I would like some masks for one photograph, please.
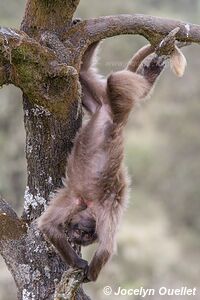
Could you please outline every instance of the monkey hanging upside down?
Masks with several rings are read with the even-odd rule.
[[[115,242],[116,231],[127,202],[127,178],[123,163],[123,131],[128,119],[129,114],[136,103],[148,95],[164,66],[158,57],[151,60],[148,66],[142,67],[144,73],[140,74],[139,67],[144,59],[153,52],[152,47],[148,45],[139,50],[133,57],[125,70],[113,73],[106,79],[101,79],[93,65],[94,56],[98,43],[94,43],[89,47],[84,56],[80,74],[80,78],[83,91],[82,102],[86,110],[90,113],[91,117],[87,124],[80,129],[76,136],[73,148],[67,162],[66,181],[63,188],[59,189],[46,210],[38,220],[39,228],[48,238],[60,253],[67,264],[85,270],[85,281],[96,281],[100,271],[112,255],[116,247]],[[67,241],[65,233],[66,226],[71,241],[80,245],[86,246],[98,241],[98,247],[90,263],[80,258]],[[176,47],[171,61],[175,70],[178,75],[184,72],[184,58],[179,49]]]

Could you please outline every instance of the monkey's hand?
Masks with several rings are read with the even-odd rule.
[[[90,281],[91,280],[88,280],[87,276],[89,268],[88,262],[87,261],[80,258],[75,262],[75,264],[74,268],[81,269],[83,271],[83,275],[84,277],[83,282],[86,283]]]
[[[82,259],[79,257],[77,257],[79,258],[75,260],[73,264],[73,268],[81,269],[83,270],[85,275],[87,274],[89,268],[88,263],[86,260]]]
[[[88,283],[94,281],[90,278],[89,277],[89,266],[87,270],[85,270],[84,275],[83,283]]]
[[[93,271],[91,268],[91,266],[89,266],[87,270],[85,268],[86,273],[85,271],[85,277],[83,281],[84,283],[93,282],[91,281],[96,281],[96,280],[98,276],[98,271],[94,269]]]

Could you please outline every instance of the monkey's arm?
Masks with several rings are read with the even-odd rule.
[[[97,278],[101,270],[111,257],[115,251],[116,245],[116,235],[117,227],[120,221],[122,210],[121,205],[116,205],[115,209],[113,209],[111,199],[108,199],[108,203],[104,203],[106,207],[106,211],[104,206],[103,211],[99,211],[99,217],[97,221],[96,229],[99,243],[96,251],[89,265],[87,276],[87,281],[95,281]]]
[[[101,246],[101,244],[100,244],[98,249],[95,253],[89,266],[89,267],[86,280],[84,281],[96,281],[100,272],[103,267],[108,261],[109,259],[112,255],[113,251],[111,251],[108,247],[108,249]],[[111,241],[108,242],[111,243]]]
[[[67,240],[66,235],[64,231],[64,229],[60,224],[60,226],[53,224],[49,224],[49,225],[42,229],[43,233],[47,236],[49,240],[54,246],[63,258],[67,264],[75,268],[78,268],[83,269],[87,271],[88,267],[88,262],[80,258],[77,254],[73,249]]]
[[[88,265],[87,261],[81,259],[73,249],[67,240],[64,227],[69,221],[72,215],[77,213],[85,208],[84,204],[78,199],[69,198],[68,191],[64,188],[57,193],[54,199],[52,199],[48,208],[47,209],[38,220],[38,226],[41,231],[45,234],[61,255],[66,262],[73,267],[76,267],[82,269],[87,269]]]

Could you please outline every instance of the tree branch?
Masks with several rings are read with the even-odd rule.
[[[45,30],[49,30],[50,27],[53,32],[59,33],[62,28],[69,27],[72,19],[80,0],[55,0],[51,1],[43,0],[28,0],[27,3],[24,18],[21,25],[21,29],[32,36],[37,36],[39,32],[37,31]]]
[[[84,275],[82,271],[70,268],[68,271],[64,272],[62,276],[61,281],[57,284],[55,289],[54,300],[72,300],[74,299],[79,300],[83,299],[86,300],[90,300],[90,298],[85,295],[80,287],[80,286],[83,281]]]
[[[19,239],[22,235],[26,233],[26,225],[23,221],[19,220],[16,214],[9,204],[3,199],[2,199],[0,195],[0,241],[5,240],[12,240]]]
[[[192,24],[185,22],[176,20],[160,18],[158,17],[144,15],[138,14],[133,15],[118,15],[108,16],[87,20],[82,21],[72,28],[71,31],[66,32],[66,37],[72,36],[72,41],[78,44],[86,42],[87,46],[94,42],[110,37],[118,35],[127,34],[138,34],[143,36],[154,46],[158,44],[160,40],[176,27],[181,27],[176,37],[178,41],[191,42],[196,43],[200,43],[200,25]]]
[[[5,64],[1,66],[0,67],[0,87],[4,85],[4,84],[8,84],[9,83],[9,79],[7,75],[9,74],[9,66]],[[1,64],[1,58],[0,60],[0,66]]]
[[[34,103],[44,107],[50,112],[55,113],[60,116],[66,117],[70,105],[65,105],[67,104],[73,103],[76,98],[75,91],[77,91],[78,80],[78,74],[74,68],[64,63],[60,63],[58,58],[54,52],[50,49],[42,46],[33,39],[29,37],[23,32],[7,28],[0,27],[0,85],[5,84],[12,83],[20,88],[29,98]],[[59,88],[63,92],[56,93]],[[50,101],[50,99],[54,99],[54,101]],[[69,86],[72,87],[69,91]]]

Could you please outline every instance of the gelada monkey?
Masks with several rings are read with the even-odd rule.
[[[96,280],[101,270],[116,249],[116,233],[122,214],[127,203],[127,177],[123,162],[123,131],[131,111],[137,102],[148,96],[156,80],[164,67],[158,56],[153,58],[148,65],[142,68],[142,75],[139,67],[144,59],[153,52],[152,46],[148,45],[140,49],[129,62],[125,70],[112,73],[107,79],[103,79],[97,72],[94,66],[95,54],[98,43],[93,43],[84,54],[80,75],[80,79],[83,91],[82,102],[85,108],[90,113],[90,120],[77,133],[72,151],[68,158],[67,164],[66,177],[63,188],[59,189],[51,200],[47,209],[38,220],[38,226],[59,252],[67,264],[84,270],[86,282]],[[97,242],[98,244],[96,251],[89,265],[88,262],[79,257],[69,244],[66,237],[65,229],[66,227],[71,241],[84,246]],[[172,69],[179,77],[183,74],[186,62],[184,56],[176,46],[171,58]]]

